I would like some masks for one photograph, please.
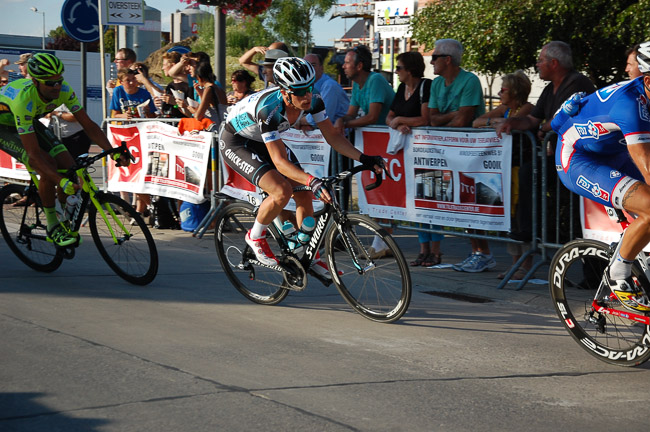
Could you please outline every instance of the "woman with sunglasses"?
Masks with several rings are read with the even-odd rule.
[[[531,90],[531,82],[522,70],[503,76],[502,83],[499,93],[500,105],[474,120],[473,127],[478,128],[489,127],[494,129],[508,118],[515,117],[525,117],[532,112],[534,105],[527,100]],[[523,235],[521,231],[529,231],[522,225],[530,223],[525,220],[531,220],[531,216],[527,214],[532,206],[527,203],[532,195],[532,190],[523,190],[531,182],[522,177],[528,171],[520,169],[520,161],[528,164],[532,156],[524,153],[524,157],[518,156],[519,146],[515,146],[512,157],[513,167],[512,181],[513,185],[512,190],[518,191],[517,195],[513,195],[512,203],[516,214],[513,219],[511,237],[519,240],[530,241],[530,234]],[[507,250],[512,258],[513,266],[523,254],[529,250],[530,243],[519,244],[507,243]],[[522,280],[528,272],[532,266],[532,256],[529,256],[515,273],[511,276],[510,280]],[[508,271],[499,274],[496,278],[503,279]]]
[[[75,163],[73,158],[62,143],[38,120],[64,103],[91,139],[104,150],[110,150],[112,146],[98,125],[92,121],[78,100],[73,89],[63,78],[64,66],[56,56],[48,53],[36,53],[27,62],[30,78],[15,80],[0,89],[0,149],[23,163],[28,163],[40,176],[40,183],[38,188],[47,222],[47,234],[49,239],[59,246],[65,247],[77,241],[60,225],[55,208],[55,186],[59,186],[61,191],[68,195],[74,194],[81,187],[61,174]],[[124,166],[130,165],[127,157],[118,154],[120,164]]]
[[[255,92],[251,87],[255,79],[246,69],[241,69],[233,72],[231,76],[231,84],[233,90],[227,93],[227,99],[228,105],[233,105],[241,100],[245,97]]]
[[[303,170],[294,154],[283,142],[280,133],[300,124],[301,117],[310,113],[326,141],[338,152],[367,166],[374,166],[376,173],[380,173],[384,162],[381,157],[362,154],[341,134],[334,127],[326,115],[324,103],[318,94],[312,94],[316,71],[308,61],[294,57],[285,57],[277,60],[273,68],[275,82],[278,86],[261,91],[247,97],[232,107],[220,131],[219,141],[222,160],[245,179],[264,190],[269,196],[261,203],[253,228],[246,233],[246,241],[251,247],[259,261],[266,265],[277,265],[277,261],[266,240],[266,228],[282,211],[293,195],[296,205],[296,216],[297,226],[301,226],[304,218],[313,215],[312,196],[329,203],[331,198],[321,179],[313,176]],[[324,277],[330,277],[327,268],[319,259],[312,265],[312,269]],[[311,191],[292,192],[294,188],[303,185],[311,186]]]

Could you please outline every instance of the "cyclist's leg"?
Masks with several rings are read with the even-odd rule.
[[[602,156],[577,151],[572,155],[570,164],[563,169],[558,169],[559,177],[568,189],[603,205],[633,212],[639,216],[630,224],[622,238],[616,255],[605,271],[604,280],[612,292],[626,308],[638,311],[650,311],[650,303],[648,299],[635,283],[632,277],[632,264],[636,257],[650,240],[650,187],[643,182],[643,177],[626,152],[612,155]]]

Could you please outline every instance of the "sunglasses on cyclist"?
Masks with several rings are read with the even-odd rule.
[[[313,85],[307,87],[298,89],[291,89],[290,88],[289,93],[299,97],[304,96],[308,93],[312,93],[313,91]]]
[[[65,79],[61,78],[57,80],[43,80],[37,79],[37,81],[38,81],[46,86],[51,87],[61,86],[64,80]]]

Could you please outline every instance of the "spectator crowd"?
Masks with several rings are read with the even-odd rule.
[[[502,76],[498,106],[488,113],[479,77],[462,67],[463,47],[458,40],[442,39],[436,42],[430,57],[434,79],[425,78],[425,55],[417,51],[400,53],[396,58],[395,74],[399,81],[396,92],[381,73],[372,71],[373,61],[370,50],[361,44],[346,51],[342,72],[352,86],[350,96],[339,83],[324,72],[324,57],[314,52],[303,57],[317,72],[313,91],[320,94],[325,103],[327,115],[340,133],[352,136],[353,129],[371,125],[385,125],[390,128],[391,140],[410,134],[415,126],[495,128],[498,134],[513,130],[534,131],[540,143],[550,130],[550,120],[564,101],[575,92],[591,93],[596,89],[589,79],[574,69],[570,45],[560,41],[553,41],[541,47],[536,65],[539,78],[548,83],[535,104],[530,103],[531,81],[523,71],[513,71]],[[163,55],[162,72],[170,82],[164,86],[151,79],[147,64],[137,61],[136,53],[128,48],[119,49],[113,59],[117,74],[105,84],[110,100],[110,116],[115,119],[152,118],[179,118],[185,130],[216,130],[228,108],[259,89],[274,86],[273,66],[279,58],[293,56],[290,47],[280,41],[270,45],[253,47],[239,58],[241,68],[231,73],[229,93],[215,77],[209,55],[203,52],[191,52],[185,47],[173,47]],[[507,244],[514,265],[527,250],[532,237],[532,169],[529,154],[513,157],[512,174],[513,188],[512,237],[524,244]],[[431,225],[423,225],[418,237],[421,251],[409,265],[431,267],[442,263],[443,235],[430,233]],[[452,266],[456,271],[481,272],[496,267],[488,241],[471,237],[468,258]],[[62,109],[51,114],[66,132],[65,138],[76,154],[87,151],[90,141],[70,123],[74,120]],[[636,61],[636,45],[625,52],[626,72],[631,80],[641,76]],[[136,209],[146,215],[152,203],[149,196],[136,196]],[[377,237],[370,251],[373,258],[381,258],[388,250]],[[522,279],[532,266],[532,259],[527,259],[511,279]],[[310,130],[317,126],[308,114],[294,128]],[[0,87],[8,83],[7,60],[0,61]],[[23,54],[16,63],[22,75],[27,77],[24,65],[31,54]],[[551,141],[547,152],[549,159],[553,157],[555,143]]]

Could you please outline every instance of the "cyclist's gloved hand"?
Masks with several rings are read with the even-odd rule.
[[[310,176],[308,184],[310,187],[315,197],[323,201],[328,202],[330,201],[330,197],[326,187],[325,187],[323,179],[314,176]]]
[[[113,160],[117,163],[117,165],[125,166],[129,166],[130,164],[130,160],[127,154],[123,153],[113,153],[111,156]]]
[[[65,177],[61,179],[60,183],[59,183],[61,188],[66,195],[71,195],[75,194],[78,187],[73,181]]]
[[[372,168],[376,165],[384,169],[385,165],[384,159],[380,156],[370,156],[365,154],[361,154],[359,161],[362,162],[360,163],[366,167],[371,168]]]

